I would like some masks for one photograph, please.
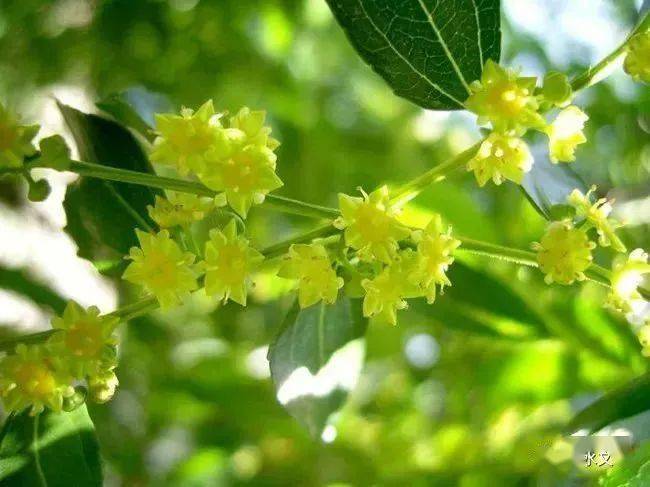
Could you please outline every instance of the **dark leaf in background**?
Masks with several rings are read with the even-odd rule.
[[[0,485],[28,487],[35,486],[63,487],[78,486],[89,487],[102,485],[102,474],[100,454],[93,424],[84,405],[71,412],[54,413],[47,411],[35,416],[30,416],[27,411],[9,418],[4,426],[0,447]]]
[[[151,92],[141,87],[133,87],[121,93],[110,95],[97,103],[97,107],[111,115],[118,121],[131,128],[151,142],[155,138],[151,128],[155,125],[154,118],[154,113],[164,113],[172,110],[172,106],[168,99],[163,95]]]
[[[622,387],[609,392],[577,414],[568,425],[567,431],[571,433],[583,429],[593,433],[616,421],[630,417],[650,409],[650,375],[646,374],[630,382]]]
[[[79,256],[92,260],[120,257],[128,252],[131,246],[137,245],[134,228],[146,229],[151,223],[146,210],[147,205],[153,205],[156,190],[142,186],[111,182],[83,177],[68,188],[64,205],[68,222],[66,230],[79,246]],[[142,172],[152,172],[151,166],[138,142],[128,130],[114,122],[92,114],[86,114],[63,104],[58,105],[77,145],[80,157],[83,161]]]
[[[560,219],[567,215],[567,197],[576,188],[585,193],[588,189],[582,180],[567,163],[552,164],[547,154],[535,154],[535,161],[530,172],[525,174],[521,185],[521,189],[539,213],[547,219]]]
[[[296,303],[288,315],[277,339],[270,347],[268,355],[272,377],[279,402],[315,437],[320,436],[331,414],[340,409],[356,383],[362,368],[365,348],[363,338],[368,323],[362,316],[361,301],[340,297],[334,305],[319,304],[300,310]]]
[[[498,61],[500,56],[500,5],[498,0],[407,0],[397,2],[393,0],[327,0],[336,18],[361,56],[377,73],[381,75],[397,94],[425,108],[439,110],[451,110],[462,109],[469,92],[469,83],[480,78],[484,63],[489,59]]]
[[[446,327],[464,330],[476,334],[515,339],[537,339],[548,335],[543,318],[536,312],[509,286],[489,274],[476,270],[456,260],[448,274],[453,285],[444,289],[444,294],[438,297],[433,306],[426,304],[422,300],[414,301],[412,308],[418,313],[435,319]]]

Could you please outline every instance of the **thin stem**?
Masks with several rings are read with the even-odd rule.
[[[336,234],[339,230],[330,224],[326,224],[316,228],[313,230],[308,232],[272,245],[260,250],[261,253],[268,259],[276,257],[285,253],[292,244],[306,243],[318,238],[325,238]]]
[[[400,207],[416,197],[425,189],[432,184],[442,180],[451,172],[464,166],[474,155],[479,148],[482,141],[481,141],[445,162],[438,165],[428,171],[408,182],[396,190],[392,196],[390,202],[391,206]]]
[[[108,317],[115,317],[119,318],[121,322],[125,322],[154,310],[159,307],[158,301],[153,297],[148,297],[141,300],[122,307],[106,315]],[[0,341],[0,352],[10,352],[19,344],[36,344],[45,342],[51,336],[61,331],[60,329],[51,329],[43,331],[14,337]]]
[[[594,66],[587,69],[572,80],[571,85],[574,92],[593,85],[607,77],[616,66],[617,61],[626,53],[629,40],[636,34],[644,31],[650,27],[650,14],[646,14],[644,17],[631,32],[623,43]]]
[[[217,192],[198,182],[160,176],[156,175],[80,161],[73,161],[69,170],[82,176],[159,188],[211,197],[217,196]],[[332,219],[338,216],[338,210],[285,197],[267,194],[264,207],[282,212],[321,219]]]

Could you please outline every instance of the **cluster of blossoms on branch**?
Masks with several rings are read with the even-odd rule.
[[[156,136],[150,156],[153,162],[174,168],[180,177],[202,183],[210,196],[168,191],[164,197],[159,195],[147,210],[157,229],[135,231],[140,246],[131,248],[123,278],[142,287],[163,309],[178,305],[199,289],[220,302],[233,301],[245,307],[249,285],[264,261],[276,260],[251,246],[246,236],[244,221],[253,205],[261,204],[269,193],[283,185],[275,171],[278,142],[265,124],[266,113],[243,108],[231,117],[216,112],[210,100],[196,110],[184,109],[178,114],[156,115]],[[446,274],[461,243],[436,214],[424,229],[412,229],[401,222],[386,185],[368,194],[360,189],[360,196],[339,195],[339,214],[324,237],[289,246],[277,259],[277,276],[295,281],[302,309],[320,302],[333,304],[341,292],[363,299],[363,314],[396,325],[398,311],[407,308],[407,299],[423,297],[432,304],[441,289],[452,284]],[[574,161],[576,147],[587,140],[582,131],[588,116],[572,103],[573,91],[565,75],[549,72],[540,88],[535,78],[520,77],[517,73],[488,60],[480,81],[473,82],[466,107],[478,115],[478,124],[490,126],[490,131],[466,165],[482,187],[491,179],[497,185],[508,179],[519,184],[535,162],[523,137],[531,129],[548,135],[550,161],[554,163]],[[115,314],[101,316],[95,307],[85,309],[70,301],[61,317],[52,320],[52,332],[44,343],[20,344],[0,359],[0,393],[7,411],[18,411],[29,407],[34,414],[45,408],[70,410],[85,400],[86,393],[97,402],[110,400],[118,383],[115,374],[117,359],[115,330],[121,318]],[[615,231],[621,224],[611,219],[612,201],[593,198],[594,188],[584,194],[576,188],[566,200],[571,213],[564,219],[550,222],[540,242],[533,244],[538,265],[548,283],[570,284],[586,278],[597,243],[618,253],[613,260],[607,306],[627,314],[645,302],[638,288],[650,270],[647,253],[638,248],[629,253]],[[39,127],[23,125],[0,104],[0,170],[22,172],[33,190],[39,186],[30,177],[25,161],[38,158],[43,166],[65,171],[70,165],[66,146],[57,136],[41,141],[39,154],[32,142]],[[624,69],[637,81],[650,82],[650,32],[638,34],[628,43]],[[193,225],[216,212],[226,213],[228,222],[211,230],[206,237],[198,239]],[[650,356],[650,323],[638,330],[645,353]],[[549,110],[559,111],[550,123],[542,115]]]
[[[275,173],[275,148],[280,144],[270,136],[271,130],[264,125],[265,113],[243,108],[223,126],[224,115],[216,112],[209,101],[196,111],[183,109],[180,116],[171,114],[157,115],[157,134],[152,153],[152,161],[175,167],[181,176],[194,177],[211,189],[220,192],[213,198],[171,193],[166,198],[158,197],[148,212],[162,230],[152,233],[136,230],[140,246],[132,249],[128,258],[132,261],[122,277],[139,285],[156,297],[163,308],[181,303],[191,292],[202,288],[207,295],[224,302],[230,300],[246,306],[247,289],[265,257],[253,247],[238,226],[238,217],[245,218],[252,205],[261,203],[267,194],[283,184]],[[339,230],[344,230],[343,238],[321,239],[308,244],[292,244],[280,259],[277,275],[297,282],[299,305],[304,308],[322,301],[328,304],[335,302],[347,275],[350,293],[364,297],[364,314],[368,317],[377,316],[392,324],[396,324],[396,311],[406,307],[406,298],[425,296],[430,303],[436,298],[436,288],[451,284],[444,272],[453,261],[452,253],[461,242],[453,238],[437,216],[425,229],[413,230],[400,223],[394,210],[390,206],[387,186],[357,197],[340,194],[339,199],[341,217],[332,223]],[[189,225],[204,218],[213,208],[227,205],[237,213],[221,228],[212,229],[206,242],[186,244],[173,238],[173,227],[182,227],[189,240],[194,239]]]
[[[52,320],[52,333],[43,344],[18,344],[14,353],[6,356],[0,363],[0,395],[8,412],[31,408],[32,415],[41,411],[46,407],[56,411],[72,409],[85,400],[86,392],[94,402],[106,402],[112,397],[118,384],[114,370],[117,365],[116,337],[114,331],[120,319],[109,315],[101,316],[96,306],[84,309],[71,300],[67,305],[62,315]]]

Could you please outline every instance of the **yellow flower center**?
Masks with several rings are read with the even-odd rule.
[[[386,241],[391,238],[391,219],[386,215],[385,211],[369,203],[363,203],[358,208],[355,220],[356,226],[359,233],[366,242],[375,243],[381,243]]]
[[[90,358],[98,357],[104,344],[100,326],[96,323],[80,321],[68,330],[65,335],[65,344],[71,353],[79,357]]]
[[[492,106],[494,110],[501,115],[510,118],[516,118],[525,107],[528,101],[529,92],[527,89],[519,87],[514,81],[500,80],[490,84],[487,96],[488,103]]]
[[[260,188],[259,181],[259,172],[255,166],[255,161],[251,155],[240,153],[227,161],[222,170],[222,175],[225,187],[237,192],[248,193]]]
[[[218,272],[220,281],[227,285],[236,285],[240,284],[246,279],[248,263],[246,254],[237,244],[227,244],[219,248],[219,252],[213,269]]]
[[[203,153],[209,149],[215,142],[214,129],[200,121],[196,121],[189,124],[185,120],[184,123],[179,123],[176,129],[164,135],[169,142],[179,153],[188,154],[198,154]]]
[[[36,399],[45,400],[56,390],[56,381],[50,370],[43,364],[36,362],[28,362],[19,365],[15,372],[17,386],[26,394]]]

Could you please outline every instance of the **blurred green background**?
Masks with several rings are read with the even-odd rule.
[[[633,331],[637,316],[629,322],[601,308],[606,290],[590,283],[568,287],[546,286],[536,270],[465,256],[450,272],[453,286],[431,307],[415,302],[394,327],[372,322],[367,335],[366,365],[356,391],[322,441],[314,440],[276,403],[264,354],[292,301],[291,288],[268,275],[259,276],[249,307],[220,306],[198,297],[181,309],[136,320],[123,330],[118,373],[122,385],[111,403],[91,408],[105,459],[107,485],[465,485],[587,485],[597,472],[579,467],[568,441],[556,441],[571,415],[602,393],[646,371]],[[404,182],[471,145],[480,135],[468,113],[426,112],[397,97],[357,56],[322,0],[56,0],[3,0],[0,4],[0,97],[31,121],[44,124],[44,133],[63,130],[51,96],[85,109],[106,95],[135,87],[154,92],[171,107],[195,106],[212,97],[218,109],[234,111],[243,105],[268,110],[275,136],[280,140],[278,173],[286,185],[278,193],[319,204],[336,205],[336,193]],[[0,319],[5,334],[45,327],[61,296],[107,309],[134,298],[121,284],[102,277],[86,263],[74,262],[74,247],[58,238],[64,222],[60,205],[67,178],[53,179],[54,193],[46,203],[27,203],[21,185],[0,181]],[[650,232],[650,89],[633,83],[619,70],[608,80],[581,94],[576,102],[589,114],[588,143],[580,147],[574,168],[586,182],[617,198],[617,215],[630,223],[622,234],[629,248],[648,247]],[[620,43],[637,19],[639,3],[631,0],[591,1],[503,1],[503,62],[537,76],[552,68],[572,74],[600,58]],[[525,249],[542,234],[545,223],[514,184],[478,189],[471,174],[458,174],[424,192],[404,213],[413,224],[424,224],[433,212],[440,212],[460,235]],[[313,221],[255,209],[249,223],[252,241],[262,246],[311,227]],[[620,424],[638,443],[650,436],[650,417],[640,416]],[[607,266],[611,255],[603,251],[596,260]],[[62,262],[68,262],[80,271],[68,274]]]

